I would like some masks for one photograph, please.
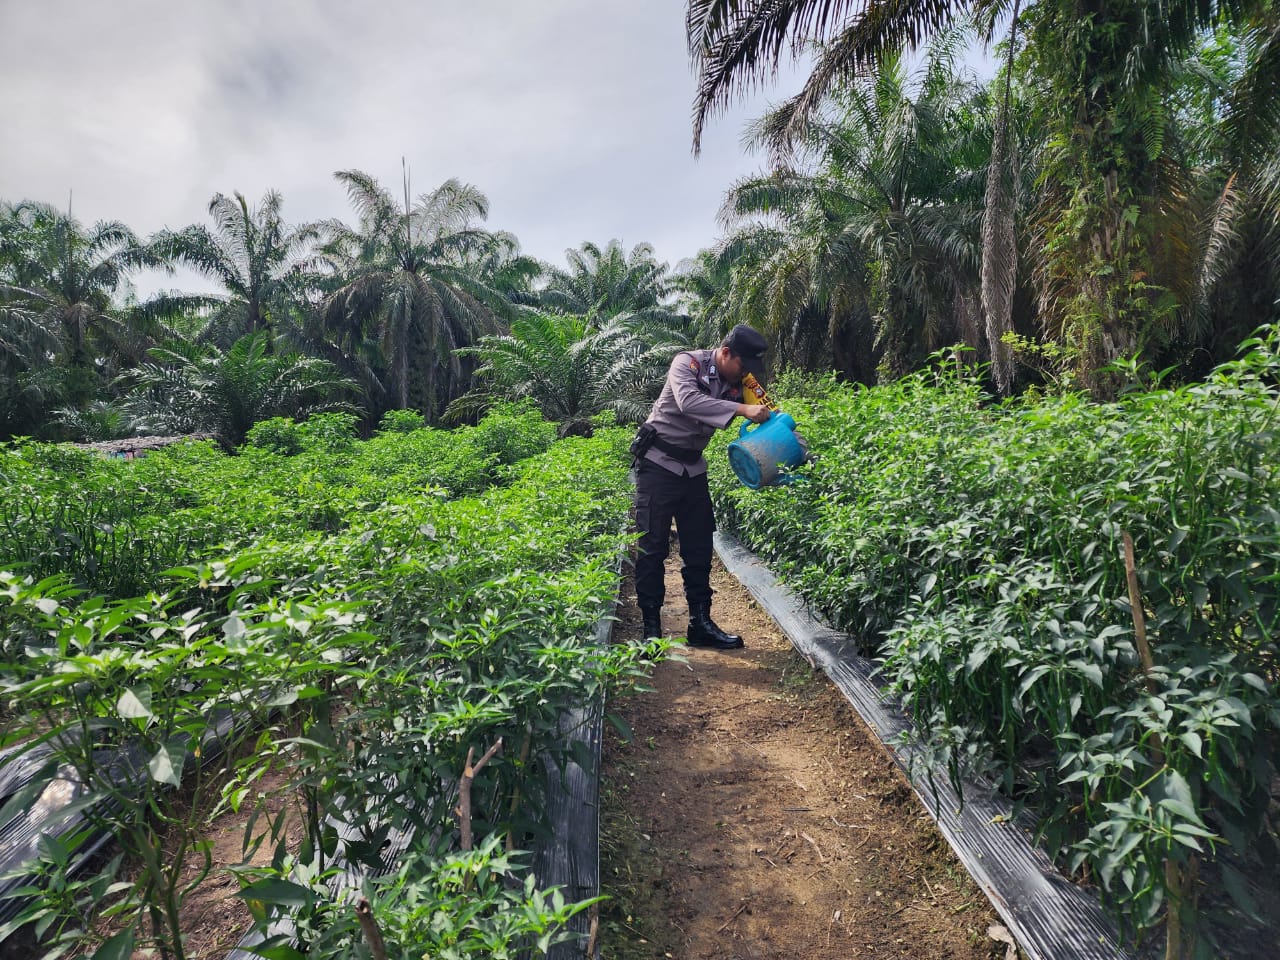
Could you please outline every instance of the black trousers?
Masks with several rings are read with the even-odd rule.
[[[642,460],[636,470],[635,512],[637,528],[641,535],[638,543],[635,573],[638,606],[642,608],[662,606],[665,596],[665,562],[669,554],[671,522],[675,520],[683,565],[681,571],[688,605],[711,602],[712,594],[709,580],[712,556],[712,536],[715,526],[707,475],[685,476],[673,473],[649,461]]]

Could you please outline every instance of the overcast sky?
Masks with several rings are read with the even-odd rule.
[[[587,242],[649,243],[671,266],[717,240],[716,212],[731,182],[760,168],[739,146],[743,123],[800,86],[795,70],[786,70],[776,86],[712,121],[700,158],[692,157],[690,119],[694,82],[685,45],[682,0],[118,0],[0,0],[0,116],[5,117],[0,159],[0,200],[34,199],[66,206],[83,222],[119,218],[141,234],[208,221],[207,204],[213,193],[239,191],[253,203],[272,187],[283,193],[285,218],[293,223],[333,216],[354,219],[333,171],[362,168],[398,193],[404,156],[415,196],[454,176],[477,186],[490,200],[489,228],[514,232],[526,253],[563,265],[565,250]],[[200,286],[181,276],[154,285]]]

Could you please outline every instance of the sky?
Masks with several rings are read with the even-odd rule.
[[[684,0],[179,0],[0,0],[0,115],[5,118],[0,154],[0,200],[32,199],[70,208],[82,223],[119,218],[141,235],[208,221],[207,206],[214,193],[239,191],[255,204],[269,188],[280,191],[289,223],[353,215],[334,170],[364,169],[399,196],[405,160],[415,197],[453,176],[477,186],[491,202],[487,227],[516,234],[524,252],[563,266],[565,251],[587,242],[652,243],[658,259],[674,265],[718,240],[717,211],[730,184],[762,166],[739,146],[744,123],[799,88],[802,76],[786,67],[776,84],[712,120],[698,158],[691,153],[694,80],[684,36]],[[141,278],[137,287],[213,288],[181,273],[174,278]]]
[[[691,115],[695,82],[684,37],[684,0],[0,0],[0,200],[41,200],[71,211],[83,223],[121,219],[141,236],[209,221],[207,207],[214,194],[240,192],[255,205],[269,189],[278,190],[288,223],[354,216],[334,170],[363,169],[399,197],[404,159],[415,197],[454,177],[477,186],[491,203],[487,228],[515,233],[525,253],[562,266],[568,249],[617,240],[627,249],[646,241],[672,267],[720,239],[717,212],[731,184],[762,169],[762,160],[740,146],[745,123],[801,88],[804,66],[785,63],[777,79],[711,120],[698,158],[693,156]],[[143,296],[165,287],[203,293],[216,287],[183,269],[176,274],[138,277],[137,288]]]

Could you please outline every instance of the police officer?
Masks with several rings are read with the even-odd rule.
[[[670,547],[670,526],[674,517],[678,534],[684,586],[690,614],[686,637],[691,645],[723,649],[743,647],[742,637],[726,633],[710,617],[712,593],[709,581],[715,525],[703,452],[715,429],[724,428],[738,415],[760,424],[771,416],[767,406],[742,402],[741,378],[748,371],[763,383],[765,338],[750,326],[737,325],[715,349],[681,351],[673,358],[662,390],[632,447],[636,469],[636,521],[640,536],[635,570],[637,594],[646,638],[663,636],[660,614],[665,594],[665,563]]]

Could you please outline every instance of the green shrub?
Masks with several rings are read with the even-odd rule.
[[[334,453],[348,451],[353,448],[358,438],[357,425],[360,419],[354,414],[336,412],[314,414],[298,426],[304,450],[310,452]]]
[[[425,417],[417,411],[406,409],[388,411],[382,418],[377,429],[381,433],[407,433],[427,427]]]
[[[274,417],[257,423],[247,431],[245,442],[248,446],[268,451],[283,456],[293,456],[301,452],[304,446],[303,435],[300,425],[289,417]]]
[[[358,438],[357,427],[358,419],[355,415],[339,412],[317,413],[300,423],[286,417],[276,417],[256,423],[246,434],[246,445],[282,456],[295,456],[304,452],[332,453],[352,450]]]
[[[471,442],[484,454],[493,454],[498,464],[510,465],[546,451],[556,439],[556,424],[546,421],[540,412],[529,401],[519,404],[497,403],[475,427],[458,429],[455,433],[470,431]]]

